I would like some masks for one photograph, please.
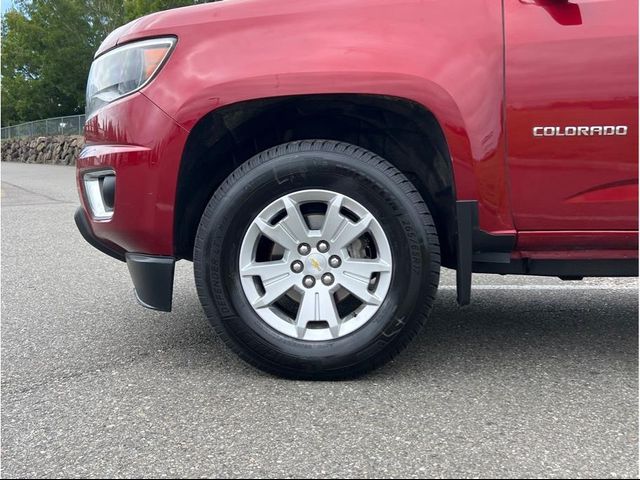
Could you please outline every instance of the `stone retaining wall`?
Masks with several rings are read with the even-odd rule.
[[[81,136],[48,136],[46,137],[24,137],[4,140],[0,143],[1,157],[2,161],[49,164],[74,165],[84,143],[84,138]]]

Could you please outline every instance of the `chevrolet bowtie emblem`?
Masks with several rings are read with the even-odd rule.
[[[321,270],[321,266],[318,260],[312,258],[310,261],[314,269],[319,270]]]

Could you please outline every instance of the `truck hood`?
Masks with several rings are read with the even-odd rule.
[[[236,21],[246,19],[264,18],[266,22],[269,17],[305,12],[310,13],[319,9],[327,10],[332,7],[340,7],[346,4],[357,2],[362,0],[326,0],[322,2],[303,2],[299,0],[225,0],[221,1],[172,9],[151,14],[137,19],[116,29],[106,37],[96,53],[96,57],[119,44],[140,38],[168,35],[178,35],[184,29],[197,24],[208,23],[219,21]],[[379,4],[398,0],[372,0]]]

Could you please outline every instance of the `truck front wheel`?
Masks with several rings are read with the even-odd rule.
[[[434,300],[438,284],[440,261],[438,239],[430,212],[416,189],[405,176],[385,160],[362,148],[333,141],[309,140],[284,144],[260,153],[240,166],[217,190],[204,211],[196,236],[194,251],[194,270],[198,293],[207,317],[226,344],[249,363],[265,371],[290,378],[311,379],[333,379],[354,377],[385,363],[399,353],[420,330]]]

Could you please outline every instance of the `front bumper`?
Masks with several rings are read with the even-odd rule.
[[[107,106],[90,119],[85,126],[86,145],[77,161],[77,183],[82,207],[75,214],[76,224],[85,239],[103,253],[127,263],[136,291],[136,297],[144,306],[165,311],[170,311],[175,259],[173,245],[174,204],[178,174],[182,152],[189,133],[139,91]],[[83,180],[85,174],[105,170],[113,171],[116,178],[112,217],[105,219],[93,215]]]
[[[173,229],[175,196],[181,156],[189,133],[141,93],[135,93],[103,108],[90,118],[85,126],[86,145],[77,161],[77,181],[81,202],[95,236],[116,246],[124,251],[167,256],[173,255]],[[114,171],[116,181],[113,216],[107,220],[92,217],[83,180],[85,174],[102,170]]]
[[[126,261],[124,251],[116,246],[108,243],[96,237],[91,229],[90,223],[82,207],[78,207],[75,213],[74,218],[77,227],[84,239],[95,248],[105,254],[121,261]]]

